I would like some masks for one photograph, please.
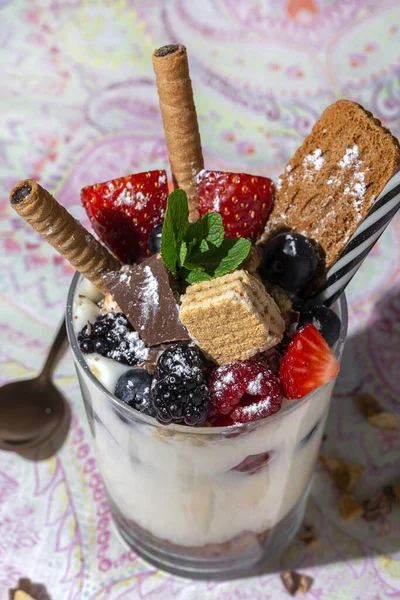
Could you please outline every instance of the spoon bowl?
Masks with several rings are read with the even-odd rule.
[[[64,321],[50,350],[42,373],[36,378],[8,383],[0,388],[0,450],[13,451],[28,458],[34,456],[43,459],[53,455],[63,444],[67,435],[71,418],[70,410],[67,402],[51,380],[51,374],[66,348],[67,339]]]

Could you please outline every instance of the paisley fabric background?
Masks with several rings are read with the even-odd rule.
[[[84,185],[141,170],[166,167],[167,158],[151,63],[152,49],[169,41],[180,41],[188,46],[206,166],[277,176],[325,106],[342,96],[362,103],[400,135],[400,4],[395,0],[69,0],[0,0],[0,229],[0,368],[2,381],[32,376],[38,371],[62,314],[72,269],[8,208],[7,191],[22,177],[36,178],[74,214],[88,224],[79,202],[79,190]],[[126,549],[112,527],[70,356],[65,356],[57,371],[57,381],[74,409],[69,441],[54,459],[37,464],[0,452],[0,599],[23,576],[45,585],[53,600],[177,599],[182,600],[279,600],[287,597],[276,570],[257,578],[221,583],[188,581],[159,572]],[[386,232],[349,288],[350,333],[327,430],[326,453],[351,458],[367,466],[361,492],[366,497],[399,475],[400,433],[374,429],[355,411],[352,399],[359,390],[371,391],[388,410],[400,412],[400,281],[400,221],[396,219]],[[395,508],[386,520],[370,525],[362,520],[347,524],[338,515],[336,494],[324,473],[318,468],[306,519],[317,527],[321,545],[314,553],[293,542],[280,563],[315,576],[315,583],[307,597],[317,600],[375,600],[400,597],[400,508]]]

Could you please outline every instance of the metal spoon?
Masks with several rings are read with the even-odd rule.
[[[67,348],[67,337],[65,319],[62,324],[54,340],[41,373],[38,377],[33,379],[11,382],[0,388],[0,450],[13,451],[29,459],[44,459],[53,455],[62,446],[68,432],[71,416],[68,404],[60,392],[53,383],[51,378],[54,370]]]

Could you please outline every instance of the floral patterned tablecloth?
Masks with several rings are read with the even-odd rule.
[[[88,225],[79,202],[79,189],[86,184],[141,170],[166,167],[167,158],[151,62],[152,49],[169,41],[180,41],[188,46],[206,166],[277,176],[325,106],[342,96],[362,103],[400,135],[400,8],[397,0],[59,0],[0,0],[0,218],[0,360],[2,381],[33,376],[38,371],[60,320],[72,269],[9,209],[6,193],[18,179],[32,176],[53,192],[60,202]],[[38,464],[0,452],[0,598],[5,600],[20,576],[44,584],[52,600],[91,600],[144,599],[279,600],[287,597],[276,572],[253,578],[222,583],[190,581],[159,572],[126,548],[107,519],[108,509],[96,463],[71,358],[68,354],[58,368],[56,381],[72,405],[73,420],[68,442],[56,457]],[[400,432],[372,428],[354,408],[353,398],[360,389],[374,393],[389,411],[400,412],[400,327],[400,220],[394,220],[349,288],[350,333],[327,429],[326,453],[355,460],[366,467],[359,493],[364,498],[399,476]],[[325,474],[318,468],[306,520],[316,526],[321,546],[312,552],[296,541],[282,557],[281,568],[290,566],[314,576],[315,582],[307,597],[317,600],[374,600],[400,597],[400,508],[396,506],[387,518],[368,525],[363,519],[348,524],[339,517],[336,494]]]

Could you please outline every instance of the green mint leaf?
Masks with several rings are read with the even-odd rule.
[[[188,283],[195,283],[201,281],[206,281],[212,279],[212,276],[205,272],[198,269],[197,269],[190,271],[186,277],[185,278]]]
[[[218,277],[223,275],[232,271],[240,265],[250,252],[251,244],[248,240],[241,238],[232,239],[231,237],[223,240],[222,244],[218,248],[210,245],[210,249],[205,252],[199,252],[191,256],[192,265],[196,265],[198,269],[206,271],[212,277]]]
[[[224,239],[224,229],[221,215],[217,213],[209,212],[204,215],[202,219],[205,222],[207,231],[206,240],[218,248],[221,245]]]
[[[216,213],[206,213],[200,220],[190,225],[185,236],[185,241],[188,245],[189,250],[188,255],[195,251],[197,254],[199,247],[202,252],[208,250],[206,243],[210,243],[218,247],[222,242],[224,238],[224,229],[222,223],[222,217]]]
[[[183,266],[184,266],[185,269],[190,270],[195,270],[197,269],[204,270],[204,268],[201,268],[197,262],[192,262],[188,260],[186,260]]]
[[[199,250],[201,253],[206,252],[210,249],[210,245],[208,243],[206,239],[202,239],[199,246]]]
[[[194,243],[198,244],[207,235],[207,231],[203,219],[199,219],[199,220],[195,222],[190,224],[187,231],[185,235],[185,242],[189,245]]]
[[[225,255],[221,257],[219,264],[214,271],[214,277],[219,277],[228,273],[236,269],[249,254],[251,247],[251,243],[249,240],[242,238],[229,238],[225,239],[218,250],[222,251]]]
[[[179,262],[181,267],[184,265],[188,251],[188,248],[186,243],[183,239],[182,241],[179,249]]]
[[[186,193],[182,190],[178,189],[171,193],[168,198],[167,207],[162,231],[161,246],[161,255],[167,268],[170,270],[173,275],[177,275],[177,263],[179,260],[179,255],[180,245],[188,229],[188,218],[189,214],[188,207],[188,203]]]

